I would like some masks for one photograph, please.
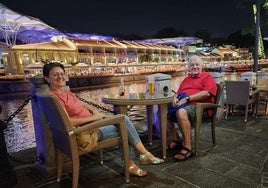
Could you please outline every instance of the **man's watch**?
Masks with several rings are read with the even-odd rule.
[[[185,97],[185,98],[188,104],[189,100],[190,102],[190,97],[189,96]]]

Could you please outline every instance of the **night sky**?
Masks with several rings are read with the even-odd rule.
[[[1,0],[1,3],[14,11],[27,15],[38,18],[47,24],[63,32],[76,32],[105,35],[112,35],[116,33],[127,35],[132,33],[143,36],[149,36],[164,28],[171,27],[181,30],[192,36],[196,30],[205,29],[209,31],[213,37],[225,37],[234,32],[245,27],[250,27],[253,23],[252,7],[242,8],[238,8],[237,3],[240,0],[227,0],[223,1],[213,0],[163,0],[135,0],[131,1],[125,0],[77,0],[73,1],[67,0],[47,0],[43,1],[33,0]]]

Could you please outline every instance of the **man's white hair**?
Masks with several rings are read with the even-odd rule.
[[[201,64],[200,65],[204,64],[203,63],[203,60],[198,56],[197,55],[193,55],[189,58],[188,63],[189,64],[193,61],[195,61]]]

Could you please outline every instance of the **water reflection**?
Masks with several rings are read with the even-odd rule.
[[[8,123],[8,127],[4,130],[7,146],[8,152],[15,152],[29,148],[35,147],[36,145],[35,141],[34,128],[32,116],[31,101],[29,104],[24,107],[22,111],[18,114]],[[108,109],[112,110],[112,106],[108,104],[101,103],[101,97],[107,93],[118,95],[118,87],[112,87],[110,88],[96,89],[88,91],[81,91],[76,93],[81,97],[89,101],[91,101],[99,105]],[[23,104],[24,100],[14,100],[10,101],[0,101],[3,108],[2,114],[0,115],[0,119],[5,120],[13,113]],[[133,121],[137,120],[137,121],[145,119],[145,108],[136,106],[130,110],[130,115]],[[145,85],[140,83],[133,83],[130,85],[126,84],[126,92],[135,93],[141,93],[145,92]],[[182,81],[183,77],[181,76],[179,77],[172,78],[171,82],[171,86],[173,90],[177,90],[179,83]],[[102,111],[104,113],[108,112]]]
[[[36,147],[34,131],[34,126],[32,116],[31,101],[23,109],[19,114],[18,114],[9,122],[7,127],[4,132],[7,145],[8,152],[15,152],[29,148]],[[118,87],[112,87],[110,88],[96,89],[88,91],[81,91],[76,93],[81,97],[89,101],[91,101],[101,106],[106,108],[112,110],[112,106],[108,104],[101,103],[101,96],[107,93],[118,95]],[[24,100],[12,100],[8,101],[0,101],[3,108],[2,112],[0,116],[0,119],[5,120],[21,106],[24,102]],[[130,85],[126,85],[126,92],[133,92],[140,93],[145,92],[145,85],[140,83],[134,83]],[[133,120],[140,120],[144,119],[144,108],[136,107],[130,110],[130,114],[133,118]],[[171,84],[172,82],[172,89],[176,89],[182,78],[179,77],[172,79]],[[102,111],[104,113],[108,112]]]
[[[4,131],[6,141],[7,145],[7,149],[9,152],[13,152],[33,147],[35,146],[35,142],[32,115],[31,105],[29,102],[29,104],[25,106],[23,110],[18,114],[9,122],[7,127]],[[24,101],[22,100],[16,100],[12,101],[0,101],[1,106],[2,104],[3,110],[0,116],[2,120],[5,120],[13,113],[22,105]]]

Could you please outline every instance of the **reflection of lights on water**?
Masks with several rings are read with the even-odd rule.
[[[8,125],[4,132],[7,145],[8,152],[14,152],[31,148],[36,147],[34,130],[34,126],[32,117],[31,102],[28,103],[20,113],[11,120]],[[113,87],[111,88],[107,88],[82,91],[78,93],[79,96],[89,101],[91,101],[107,109],[111,109],[112,111],[112,106],[108,104],[101,103],[101,97],[107,95],[118,95],[118,87]],[[0,119],[4,120],[18,109],[18,107],[22,105],[24,101],[22,100],[14,100],[12,101],[0,101],[0,105],[3,107],[2,112],[0,115]],[[137,83],[129,85],[125,83],[125,90],[128,94],[131,91],[135,91],[135,93],[145,93],[145,84]],[[132,115],[133,113],[132,121],[137,120],[143,119],[144,112],[137,107],[138,111],[131,111]],[[183,77],[178,77],[176,78],[172,78],[171,89],[175,91],[177,90],[180,82],[182,81]],[[230,79],[230,74],[229,76],[225,75],[224,79]],[[108,113],[106,112],[100,111],[103,113]]]
[[[8,152],[14,152],[34,147],[36,146],[35,141],[34,135],[34,131],[32,119],[32,114],[31,105],[30,103],[25,106],[23,110],[12,119],[8,124],[7,128],[4,130],[5,138],[7,144],[7,148]],[[1,101],[0,103],[3,107],[4,106],[8,108],[4,108],[1,115],[1,119],[5,120],[6,119],[13,113],[17,110],[20,105],[25,101],[22,100],[16,100],[12,101]]]

